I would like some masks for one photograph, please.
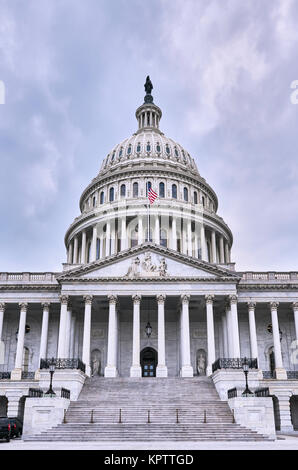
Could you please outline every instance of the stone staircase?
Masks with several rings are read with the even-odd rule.
[[[28,436],[23,440],[54,441],[204,441],[210,440],[245,441],[261,441],[269,438],[233,422],[233,416],[227,402],[221,401],[211,379],[206,377],[184,378],[110,378],[94,377],[86,380],[78,400],[71,403],[66,414],[66,422],[34,436]]]

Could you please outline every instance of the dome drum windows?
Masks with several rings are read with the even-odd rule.
[[[133,196],[134,198],[138,197],[139,190],[138,188],[138,184],[139,183],[135,182],[133,184]]]
[[[177,186],[178,185],[174,184],[172,186],[172,198],[177,199]]]
[[[114,200],[114,187],[111,187],[109,190],[109,202],[113,202]]]
[[[104,193],[103,190],[100,194],[100,204],[104,204]]]
[[[184,187],[183,193],[183,197],[185,202],[188,202],[188,188]]]
[[[123,183],[120,187],[120,195],[121,197],[125,197],[126,195],[126,185],[124,184]]]
[[[164,198],[165,196],[165,184],[162,182],[160,182],[159,185],[159,196],[160,198]]]
[[[146,146],[146,150],[149,154],[151,151],[151,146],[149,141],[148,141]]]

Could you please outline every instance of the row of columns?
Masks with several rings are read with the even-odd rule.
[[[192,220],[188,219],[181,233],[181,252],[190,256],[198,257],[198,249],[201,248],[201,259],[208,262],[225,264],[230,262],[230,249],[227,241],[222,234],[217,234],[215,230],[210,230],[210,244],[209,257],[208,254],[205,225],[201,224],[200,233],[193,233],[191,227]],[[106,221],[106,231],[99,230],[97,225],[92,226],[92,232],[89,262],[93,262],[98,258],[104,258],[114,254],[118,251],[116,244],[117,242],[115,228],[115,223],[111,220]],[[68,252],[68,264],[87,263],[87,233],[85,228],[80,238],[79,235],[75,235],[73,240],[69,243]],[[178,250],[177,221],[178,219],[181,226],[181,219],[174,217],[172,219],[172,226],[168,233],[167,246],[176,251]],[[129,237],[127,232],[126,217],[121,217],[119,222],[121,245],[121,251],[126,250],[129,246]],[[138,227],[137,244],[142,244],[147,238],[148,225],[144,221],[145,216],[139,214],[138,219]],[[160,231],[161,228],[159,216],[155,216],[154,219],[152,239],[158,246],[161,242]],[[99,253],[97,253],[97,245],[99,239]]]
[[[230,295],[225,312],[222,316],[223,348],[225,357],[236,358],[241,357],[237,306],[237,295]],[[108,295],[109,307],[108,344],[107,365],[105,371],[105,376],[113,377],[117,375],[118,314],[117,303],[117,295]],[[193,376],[190,355],[189,306],[190,295],[182,295],[180,309],[180,342],[181,376]],[[68,296],[60,295],[61,304],[57,358],[68,358],[71,348],[72,313]],[[167,371],[165,351],[165,295],[161,294],[157,296],[158,312],[158,357],[157,376],[167,376]],[[132,296],[133,304],[133,352],[132,357],[131,376],[140,376],[141,372],[140,361],[140,309],[141,295]],[[284,368],[281,350],[278,316],[278,301],[270,302],[276,371],[276,378],[286,379],[286,372]],[[207,347],[207,375],[212,374],[212,365],[215,360],[214,314],[213,309],[214,295],[206,295]],[[27,309],[28,303],[23,302],[19,304],[20,310],[15,367],[11,378],[21,379]],[[83,347],[82,360],[86,365],[86,373],[90,376],[90,352],[92,296],[87,294],[84,298],[85,305],[84,312]],[[248,311],[251,357],[259,359],[255,315],[256,302],[248,302]],[[47,350],[49,315],[49,302],[43,302],[43,310],[40,349],[40,359],[47,357]],[[298,339],[298,301],[292,304],[294,316],[296,339]],[[0,344],[2,338],[3,320],[5,307],[5,303],[0,303]]]

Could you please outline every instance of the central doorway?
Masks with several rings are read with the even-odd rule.
[[[156,377],[157,356],[157,352],[154,348],[147,347],[142,350],[140,354],[140,360],[142,371],[142,377]]]

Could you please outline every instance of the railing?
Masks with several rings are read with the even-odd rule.
[[[29,388],[28,396],[31,398],[39,398],[43,397],[44,393],[42,389],[33,388]]]
[[[48,272],[44,273],[38,273],[20,272],[16,273],[2,272],[0,274],[0,282],[9,282],[13,281],[13,282],[17,281],[26,282],[44,282],[57,283],[56,277],[59,273]]]
[[[61,397],[63,398],[70,399],[70,390],[63,388],[61,388]]]
[[[85,372],[85,364],[78,358],[56,358],[54,359],[55,369],[77,369],[82,371]],[[49,369],[50,364],[52,363],[52,359],[41,359],[40,362],[40,369]]]
[[[254,391],[254,395],[257,397],[268,397],[270,396],[270,392],[268,387],[264,387],[266,388],[261,388],[257,389]]]
[[[228,399],[234,398],[237,397],[237,389],[236,387],[232,389],[229,389],[227,393],[228,393]]]
[[[265,371],[263,370],[262,372],[264,380],[265,379],[274,379],[275,377],[275,372],[273,371]]]
[[[0,380],[5,380],[6,378],[6,380],[11,378],[11,372],[9,371],[0,371]]]
[[[35,372],[29,371],[22,371],[22,373],[21,378],[24,379],[29,379],[31,380],[35,378]]]
[[[218,358],[212,365],[212,372],[214,372],[219,369],[242,369],[245,358]],[[250,358],[246,358],[249,368],[256,369],[258,369],[258,360],[256,359]]]
[[[287,375],[287,378],[290,379],[298,379],[298,371],[286,371]]]
[[[285,281],[298,280],[298,273],[296,272],[241,272],[243,273],[238,273],[242,276],[242,280],[253,281]]]

